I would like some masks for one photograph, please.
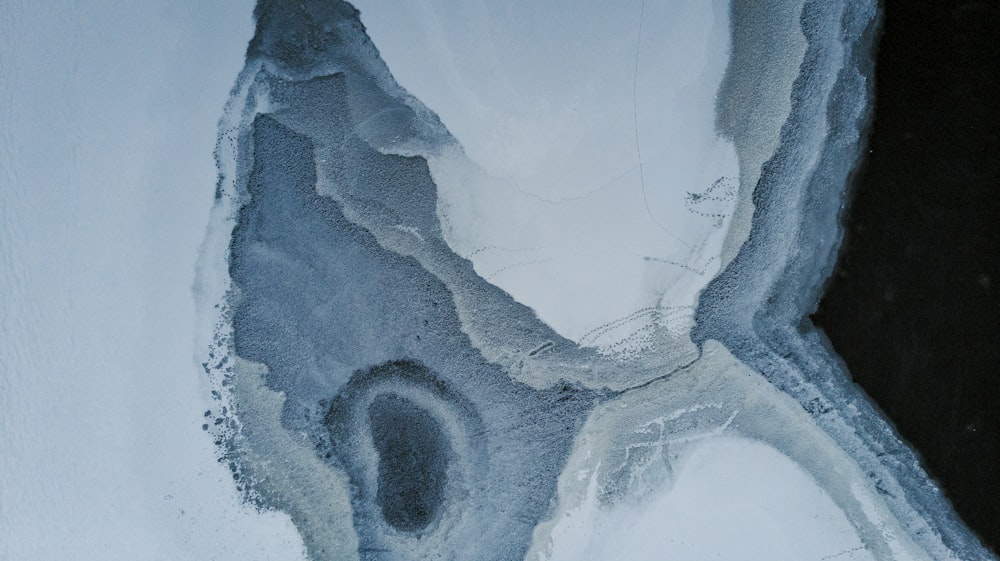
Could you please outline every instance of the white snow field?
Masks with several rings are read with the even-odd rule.
[[[281,561],[303,557],[301,540],[285,514],[259,512],[242,504],[227,467],[217,463],[215,445],[201,428],[203,411],[217,407],[198,363],[204,360],[204,344],[196,345],[195,267],[212,203],[217,172],[213,156],[219,118],[252,31],[252,2],[144,2],[56,3],[13,0],[0,3],[0,445],[0,558],[4,561],[88,560],[99,561],[171,561],[193,559]]]
[[[626,352],[643,347],[653,326],[665,326],[678,333],[689,330],[697,294],[719,269],[722,249],[737,197],[739,168],[734,144],[716,134],[715,99],[728,62],[729,6],[727,1],[628,2],[579,7],[576,2],[456,2],[357,2],[369,34],[399,84],[435,112],[461,145],[430,158],[432,174],[439,189],[439,210],[448,243],[459,255],[471,259],[478,273],[536,311],[540,318],[562,335],[581,344]]]
[[[816,298],[840,239],[836,218],[865,127],[873,1],[642,0],[602,5],[562,1],[356,2],[360,16],[336,2],[263,0],[270,18],[254,31],[253,2],[102,2],[90,5],[0,0],[0,560],[262,560],[815,561],[994,560],[959,522],[915,457],[851,381],[819,336],[799,323]],[[395,526],[365,492],[384,483],[385,453],[369,436],[395,419],[370,407],[387,394],[414,410],[400,419],[433,429],[434,445],[412,447],[447,478],[432,520],[416,530]],[[400,178],[413,193],[378,189]],[[397,334],[374,330],[400,320]]]
[[[733,288],[719,284],[707,297],[718,323],[697,334],[702,351],[690,367],[660,369],[670,381],[645,384],[593,411],[561,476],[556,514],[537,528],[529,558],[550,559],[833,559],[990,558],[949,513],[947,505],[908,453],[883,461],[880,451],[900,443],[846,379],[815,334],[782,336],[776,344],[794,349],[776,366],[761,341],[735,334],[764,308],[765,291],[784,286],[791,302],[765,319],[777,333],[807,313],[829,268],[838,237],[836,215],[865,121],[867,58],[872,47],[865,29],[875,17],[871,3],[646,2],[584,7],[568,2],[476,2],[397,3],[357,1],[364,28],[398,85],[439,118],[457,142],[430,149],[402,139],[383,141],[383,153],[426,156],[436,186],[442,235],[452,250],[471,261],[477,273],[527,306],[560,335],[634,367],[649,353],[684,356],[699,296],[719,270],[735,258]],[[577,372],[584,385],[614,387],[618,381]],[[766,189],[756,224],[751,224],[753,188]],[[672,431],[662,415],[671,408],[677,413]],[[753,228],[756,247],[740,251]],[[727,338],[729,351],[710,337]],[[769,384],[792,388],[786,396]],[[572,364],[562,375],[574,380]]]

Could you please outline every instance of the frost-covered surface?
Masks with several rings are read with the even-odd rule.
[[[204,411],[218,407],[198,363],[204,360],[204,343],[195,343],[196,308],[191,290],[217,172],[212,156],[218,119],[252,30],[252,3],[150,2],[53,3],[0,1],[0,560],[171,561],[185,559],[291,560],[302,557],[303,544],[287,515],[277,512],[261,513],[242,503],[226,466],[218,463],[216,448],[202,429]]]
[[[715,97],[728,62],[729,2],[691,0],[578,7],[576,2],[452,2],[422,3],[358,2],[364,24],[394,76],[406,90],[432,109],[460,144],[430,156],[429,165],[438,190],[440,219],[450,248],[473,263],[477,273],[534,310],[553,329],[575,342],[613,352],[634,352],[647,348],[654,328],[687,333],[698,293],[719,269],[721,251],[737,195],[739,171],[735,146],[715,132]]]
[[[719,437],[681,448],[670,459],[674,477],[672,483],[651,489],[641,504],[601,509],[595,478],[591,478],[586,498],[553,533],[550,549],[539,555],[540,559],[573,561],[626,559],[641,561],[668,559],[690,561],[717,558],[732,561],[826,559],[871,560],[876,558],[866,549],[848,520],[808,474],[780,453],[758,441]]]
[[[832,268],[841,230],[837,221],[847,178],[858,156],[870,95],[870,50],[875,31],[872,21],[875,7],[861,2],[804,3],[800,24],[808,44],[791,97],[791,108],[774,153],[763,166],[753,194],[754,214],[747,240],[725,270],[716,277],[701,295],[693,340],[701,344],[715,338],[727,347],[737,359],[764,375],[777,388],[795,399],[858,465],[878,492],[878,497],[857,497],[866,512],[871,512],[873,501],[884,503],[906,533],[933,558],[993,559],[956,517],[934,483],[926,475],[915,456],[849,378],[838,358],[804,316],[814,308],[823,283]],[[756,121],[737,111],[719,113],[725,134],[751,139]],[[751,64],[743,69],[731,65],[730,86],[734,91],[759,79]],[[741,152],[759,150],[737,140]],[[735,25],[734,39],[739,38],[741,25]]]
[[[314,559],[583,559],[724,557],[794,559],[985,559],[989,556],[956,520],[920,468],[801,320],[811,307],[837,241],[836,217],[866,122],[869,62],[876,7],[868,2],[671,3],[609,12],[461,2],[441,9],[373,6],[371,20],[346,3],[261,1],[256,9],[258,28],[220,129],[218,198],[202,263],[204,285],[223,302],[210,371],[227,406],[216,433],[248,500],[289,513]]]
[[[264,1],[257,8],[257,29],[218,131],[216,200],[212,201],[214,124],[250,29],[248,5],[210,11],[118,4],[87,10],[7,3],[2,12],[2,115],[0,411],[0,560],[12,559],[624,559],[992,559],[952,514],[911,453],[857,391],[818,335],[801,323],[832,263],[842,191],[865,124],[874,5],[869,2],[641,2],[610,13],[550,5],[457,3],[439,10],[364,4],[362,14],[340,1]]]
[[[678,558],[721,555],[725,559],[753,559],[769,550],[773,559],[821,559],[836,556],[858,559],[931,559],[912,542],[865,481],[865,475],[795,401],[735,359],[717,341],[706,342],[701,360],[668,379],[623,395],[594,411],[560,479],[560,508],[551,520],[537,528],[532,559],[609,559],[607,552],[623,549],[649,556],[665,553]]]

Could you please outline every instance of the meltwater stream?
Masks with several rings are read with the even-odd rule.
[[[813,306],[839,240],[837,212],[868,121],[870,59],[877,8],[870,2],[639,2],[625,11],[524,3],[385,8],[340,2],[260,0],[256,9],[257,30],[219,130],[217,202],[203,259],[206,278],[224,291],[209,371],[225,411],[213,430],[247,500],[289,514],[313,559],[456,560],[713,558],[744,559],[989,559],[989,555],[959,522],[921,468],[802,318]]]

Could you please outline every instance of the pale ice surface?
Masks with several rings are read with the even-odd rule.
[[[715,97],[728,61],[729,3],[699,1],[610,3],[581,10],[576,2],[373,2],[357,1],[366,29],[399,84],[437,114],[459,144],[428,157],[438,190],[439,212],[446,239],[454,251],[472,261],[478,274],[530,307],[560,334],[583,345],[628,352],[643,347],[653,326],[687,332],[698,293],[719,268],[721,251],[737,196],[739,169],[733,144],[715,133]]]
[[[814,560],[834,558],[911,560],[935,558],[922,551],[865,482],[866,476],[793,399],[774,388],[764,377],[743,365],[716,342],[708,342],[699,361],[665,381],[658,381],[597,407],[580,434],[559,483],[560,506],[553,517],[537,527],[529,559],[613,559],[616,552],[626,551],[642,560],[668,554],[670,558],[754,559],[770,551],[769,559]]]
[[[212,156],[219,117],[252,30],[252,2],[176,3],[119,1],[75,3],[0,1],[0,477],[0,560],[174,561],[181,559],[292,560],[303,556],[303,544],[286,514],[259,512],[243,504],[226,466],[218,463],[213,443],[201,428],[203,411],[216,408],[200,366],[204,345],[196,342],[197,320],[192,286],[217,172]]]
[[[447,422],[455,455],[456,473],[475,483],[441,508],[453,518],[416,538],[390,530],[384,544],[425,554],[473,545],[478,559],[504,559],[493,543],[455,542],[490,531],[533,559],[832,559],[990,559],[947,512],[914,459],[812,339],[778,357],[738,330],[759,302],[738,299],[726,345],[709,338],[667,366],[613,361],[575,350],[557,335],[606,350],[636,352],[653,326],[686,341],[698,293],[738,250],[749,228],[750,194],[789,114],[791,86],[807,50],[798,26],[802,3],[784,2],[788,30],[781,57],[750,57],[762,65],[759,100],[727,112],[726,134],[716,137],[715,90],[725,91],[732,11],[725,2],[635,2],[625,9],[589,12],[539,3],[455,3],[442,10],[361,3],[362,19],[389,66],[384,70],[348,16],[327,23],[351,30],[341,49],[363,98],[342,95],[350,117],[292,104],[296,91],[342,92],[343,60],[322,61],[318,80],[252,59],[231,91],[251,29],[251,3],[162,5],[112,2],[88,9],[6,1],[0,14],[0,180],[0,307],[0,559],[303,559],[352,559],[385,528],[355,523],[345,469],[320,456],[303,415],[355,373],[353,360],[392,360],[422,349],[406,332],[368,333],[372,318],[394,320],[410,305],[435,321],[434,329],[415,332],[452,345],[424,360],[477,368],[442,374],[468,394],[426,407]],[[298,281],[317,269],[291,266],[350,258],[378,273],[342,285],[377,293],[369,302],[338,294],[355,308],[361,349],[343,345],[334,361],[305,356],[302,380],[269,380],[269,369],[228,354],[203,368],[212,335],[226,331],[225,298],[233,216],[241,200],[237,142],[256,126],[277,138],[317,141],[312,208],[327,208],[345,240],[319,237],[318,253],[295,263],[277,251],[254,254],[280,274],[245,281]],[[352,150],[425,156],[438,200],[403,203],[384,214],[369,211],[364,196],[379,193],[327,181],[340,169],[320,156],[344,148],[315,130],[329,124],[314,114],[358,124]],[[828,92],[845,63],[838,29],[826,35],[807,24],[825,73],[806,76],[803,147],[825,149]],[[434,111],[454,138],[438,144],[379,137],[381,126],[408,111],[420,119]],[[225,466],[202,425],[238,401],[242,457]],[[261,502],[278,510],[260,511],[243,503],[230,471],[256,467]],[[296,220],[273,220],[277,250],[300,249],[295,228],[324,223],[303,210]],[[764,177],[798,194],[798,173],[823,159],[816,152]],[[777,276],[793,241],[766,239],[761,275]],[[370,284],[401,271],[419,274],[425,292]],[[501,498],[546,505],[524,524]],[[835,2],[812,2],[809,21],[838,21]],[[523,448],[555,441],[566,453],[524,458]],[[239,373],[229,389],[204,375],[210,369]],[[560,393],[590,399],[592,409],[569,409]],[[338,319],[321,306],[305,307],[301,318]],[[845,144],[856,142],[856,115],[847,115]],[[531,476],[555,492],[532,497]],[[319,3],[268,3],[294,12]],[[465,500],[477,500],[485,515],[462,510]],[[438,394],[410,382],[429,404]],[[479,280],[476,273],[513,295],[517,302]],[[229,91],[229,108],[218,131],[215,127]],[[766,320],[781,330],[786,318],[777,313]],[[294,284],[285,297],[312,296]],[[501,533],[498,512],[517,532]],[[221,198],[211,212],[217,170]],[[440,220],[441,233],[414,206]],[[393,296],[399,309],[377,308]],[[219,169],[211,159],[218,133]],[[482,473],[504,477],[478,484]]]
[[[851,523],[806,471],[776,450],[758,441],[716,435],[693,441],[671,461],[674,471],[673,487],[664,487],[643,498],[640,504],[601,510],[597,496],[596,475],[592,475],[586,498],[580,506],[566,515],[566,521],[553,530],[551,543],[547,550],[539,552],[538,559],[553,561],[603,561],[612,559],[698,561],[717,559],[732,561],[805,561],[837,558],[849,561],[871,561],[875,559],[865,548]]]
[[[766,524],[768,517],[727,519],[730,529],[761,523],[760,532],[739,533],[728,553],[752,554],[776,535],[796,535],[814,550],[784,550],[789,558],[950,559],[954,546],[967,555],[984,555],[967,536],[942,544],[928,522],[933,519],[954,540],[947,510],[915,462],[899,470],[909,455],[876,460],[896,439],[841,380],[842,372],[815,338],[760,342],[754,332],[779,331],[799,321],[828,267],[837,227],[834,217],[865,119],[868,28],[874,9],[870,3],[776,2],[763,6],[740,2],[641,2],[583,10],[530,3],[447,2],[402,6],[360,1],[361,20],[396,82],[439,118],[457,142],[428,150],[404,139],[379,146],[384,153],[425,156],[436,185],[442,235],[452,250],[471,261],[478,274],[526,305],[561,336],[625,360],[657,347],[651,336],[663,328],[685,341],[700,294],[706,317],[697,336],[704,350],[706,331],[732,345],[732,364],[753,363],[768,380],[789,391],[816,418],[793,421],[816,438],[782,436],[781,418],[763,409],[755,413],[755,429],[732,427],[737,433],[774,445],[769,451],[724,441],[734,467],[768,458],[773,471],[791,470],[785,484],[822,497],[809,505],[823,522],[810,528]],[[605,477],[599,488],[560,487],[560,503],[553,518],[540,526],[532,549],[542,555],[550,538],[554,558],[580,558],[579,544],[596,560],[619,552],[672,551],[663,532],[634,533],[616,521],[633,516],[638,527],[667,519],[671,509],[700,493],[707,512],[735,498],[678,470],[669,493],[653,484],[648,491],[661,498],[652,505],[610,508],[593,497],[621,487],[614,477],[638,477],[629,460],[613,474],[604,463],[629,436],[627,424],[600,446],[587,439],[598,424],[584,428],[562,478],[573,472],[574,457]],[[779,283],[790,306],[772,312],[763,301]],[[705,296],[704,287],[734,256],[737,263]],[[754,226],[749,225],[754,188],[763,206]],[[797,347],[780,359],[760,358],[782,346]],[[722,544],[703,533],[702,554]],[[751,247],[735,256],[750,230],[757,231]],[[763,488],[775,481],[756,473]],[[706,475],[727,476],[706,466]],[[791,358],[787,367],[772,363]]]

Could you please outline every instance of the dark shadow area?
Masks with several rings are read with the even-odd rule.
[[[424,529],[433,521],[442,503],[448,465],[451,453],[447,441],[438,424],[431,414],[404,398],[394,394],[384,394],[374,399],[368,411],[372,439],[379,456],[377,499],[386,522],[398,530],[413,531]]]
[[[813,320],[824,330],[856,380],[895,423],[902,436],[913,444],[961,516],[994,552],[1000,548],[1000,285],[1000,124],[1000,2],[891,0],[884,2],[884,30],[877,59],[875,118],[866,161],[855,178],[854,195],[846,218],[847,234],[836,270]]]

